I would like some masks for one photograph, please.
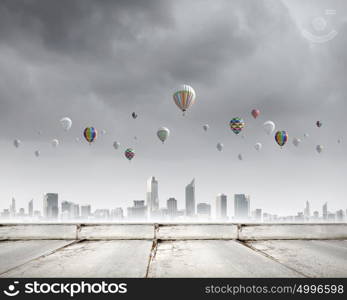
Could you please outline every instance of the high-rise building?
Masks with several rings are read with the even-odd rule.
[[[337,211],[336,214],[336,221],[340,222],[344,221],[344,217],[345,217],[344,211],[341,209]]]
[[[247,196],[244,194],[235,194],[234,197],[234,210],[235,218],[238,219],[245,219],[249,217],[250,207],[250,201],[249,196]]]
[[[307,218],[311,217],[310,216],[310,205],[309,201],[306,201],[306,205],[304,211],[304,216]]]
[[[57,218],[58,216],[59,211],[58,204],[58,194],[56,193],[48,193],[44,195],[43,202],[43,214],[45,218]]]
[[[254,212],[254,219],[257,221],[261,221],[262,219],[262,209],[255,209]]]
[[[72,213],[72,217],[75,218],[75,219],[80,217],[80,208],[78,204],[73,204],[73,208],[71,209],[73,209]]]
[[[116,219],[120,220],[124,218],[124,213],[122,208],[120,207],[116,208],[111,210],[111,217],[114,219]]]
[[[223,219],[227,217],[227,196],[224,194],[218,194],[216,198],[216,218],[221,219]]]
[[[194,216],[195,214],[195,179],[194,179],[186,186],[185,191],[185,197],[186,215],[189,216]]]
[[[207,203],[198,203],[197,206],[197,213],[199,216],[210,217],[211,213],[211,205]]]
[[[177,214],[177,200],[174,198],[169,198],[167,201],[167,214],[171,217],[175,217]]]
[[[15,217],[16,215],[16,202],[15,198],[12,198],[12,199],[10,207],[10,213],[11,217]]]
[[[91,205],[82,205],[81,208],[81,217],[84,218],[89,218],[87,217],[91,216]]]
[[[318,219],[319,217],[319,212],[318,211],[314,211],[313,214],[314,219]]]
[[[31,199],[28,204],[28,214],[31,218],[33,215],[33,199]]]
[[[148,213],[150,216],[154,214],[159,210],[159,206],[158,187],[158,182],[154,176],[151,176],[147,181],[147,194],[146,192],[147,203]]]
[[[322,208],[322,216],[324,220],[327,220],[328,216],[328,209],[327,202],[325,203],[324,204]]]
[[[128,207],[127,210],[128,218],[141,220],[146,218],[146,212],[147,208],[145,205],[145,201],[143,200],[134,200],[134,206],[132,207]]]

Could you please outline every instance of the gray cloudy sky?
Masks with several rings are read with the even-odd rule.
[[[304,0],[236,0],[152,1],[30,0],[2,0],[0,4],[0,139],[1,170],[0,208],[8,207],[12,195],[16,198],[19,206],[26,206],[29,199],[34,198],[36,207],[42,209],[42,195],[47,192],[59,192],[60,199],[92,204],[93,208],[128,206],[135,199],[145,199],[146,179],[153,174],[159,179],[160,203],[162,207],[170,196],[177,198],[182,209],[184,202],[184,187],[195,176],[197,201],[214,203],[216,194],[223,192],[230,197],[235,193],[250,193],[252,209],[260,207],[271,213],[293,214],[302,209],[306,200],[311,201],[313,209],[319,209],[326,200],[331,211],[346,207],[346,156],[347,138],[339,145],[337,139],[344,136],[347,87],[347,2],[343,0],[330,1]],[[171,93],[182,83],[191,84],[196,91],[197,101],[184,118],[173,102]],[[263,132],[261,124],[268,119],[275,121],[278,129],[289,131],[290,141],[281,151],[272,137]],[[90,147],[85,142],[77,143],[73,140],[82,134],[84,127],[91,125],[108,131]],[[242,116],[246,123],[243,139],[230,131],[228,122],[234,116]],[[322,39],[334,29],[338,33],[335,38],[317,45],[302,35],[303,29]],[[156,129],[166,125],[172,132],[165,146],[156,138]],[[61,131],[59,120],[66,115],[74,121],[69,133]],[[133,147],[137,155],[130,164],[122,154],[127,147]],[[294,136],[302,138],[305,132],[311,136],[296,149],[291,142]],[[249,114],[253,108],[261,109],[261,116],[255,120]],[[49,143],[55,137],[61,141],[60,147],[53,149]],[[21,148],[15,149],[12,144],[14,137],[23,141]],[[325,19],[327,23],[319,30],[313,21]],[[218,141],[225,144],[224,152],[219,153],[215,148]],[[252,146],[257,142],[263,143],[263,150],[257,153]],[[321,156],[314,151],[317,144],[325,145]],[[121,142],[121,149],[117,151],[111,147],[114,140]],[[206,122],[211,126],[207,134],[201,129]],[[336,15],[326,15],[326,9],[336,9]],[[129,116],[135,110],[139,116],[135,121]],[[314,122],[319,119],[324,127],[317,129]],[[243,162],[236,159],[239,152],[245,156]],[[42,157],[36,158],[33,153],[38,148]]]

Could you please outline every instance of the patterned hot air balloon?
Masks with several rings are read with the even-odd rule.
[[[185,112],[195,101],[196,95],[196,94],[194,90],[191,86],[187,85],[183,85],[173,94],[173,98],[176,105],[183,111],[183,116]]]
[[[236,134],[239,134],[243,128],[244,128],[245,124],[242,118],[236,117],[237,118],[233,118],[230,122],[230,127],[232,131]]]
[[[85,128],[84,132],[84,136],[85,138],[89,143],[90,144],[95,141],[95,140],[97,137],[97,130],[93,127],[89,127]]]
[[[316,124],[316,125],[319,129],[322,125],[322,122],[321,121],[317,121]]]
[[[135,155],[135,153],[133,149],[129,148],[125,150],[124,154],[125,156],[129,161],[132,160]]]
[[[286,131],[277,131],[275,135],[275,139],[278,144],[278,145],[282,147],[287,141],[288,139],[288,135]]]
[[[168,137],[169,137],[170,133],[169,129],[165,127],[162,127],[158,129],[157,134],[158,138],[162,141],[163,144]]]
[[[253,109],[251,112],[252,115],[255,119],[259,116],[260,112],[258,109]]]

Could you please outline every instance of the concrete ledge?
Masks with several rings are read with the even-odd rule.
[[[52,224],[38,225],[34,225],[26,224],[24,225],[5,225],[0,226],[0,240],[32,240],[51,239],[60,240],[58,239],[67,240],[75,240],[77,231],[76,232],[77,226],[74,224],[69,225],[65,224],[58,225]]]
[[[205,224],[207,225],[184,224],[186,225],[159,225],[159,228],[156,237],[161,240],[175,240],[180,239],[180,240],[203,239],[207,240],[218,239],[220,240],[225,239],[237,239],[238,232],[236,231],[238,230],[236,225],[229,224],[227,225]]]
[[[80,227],[80,231],[78,233],[78,239],[95,240],[108,240],[135,239],[139,240],[144,239],[154,239],[154,225],[148,224],[137,225],[119,224],[109,224],[105,225],[103,224],[99,224],[87,225],[85,224]]]
[[[347,239],[347,224],[244,224],[240,227],[238,239],[243,240],[265,240],[288,239]]]

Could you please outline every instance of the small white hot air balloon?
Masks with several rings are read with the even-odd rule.
[[[308,138],[309,136],[308,132],[307,134],[306,132],[304,135],[304,138]]]
[[[255,144],[254,147],[257,151],[260,151],[262,148],[262,144],[259,142]]]
[[[116,150],[120,147],[120,143],[116,141],[113,143],[114,150],[115,148]]]
[[[218,151],[222,151],[224,146],[222,143],[217,143],[216,147]]]
[[[316,147],[316,151],[319,153],[321,153],[323,150],[323,146],[321,145],[317,145]]]
[[[70,118],[66,117],[65,117],[61,119],[60,122],[62,127],[65,131],[69,131],[71,128],[72,124],[72,120]]]
[[[275,129],[275,123],[269,120],[269,121],[264,122],[263,127],[266,133],[269,135],[273,133]]]
[[[59,144],[59,143],[58,139],[53,139],[51,142],[52,147],[54,147],[54,148],[58,146]]]
[[[170,134],[170,133],[169,129],[165,127],[162,127],[158,129],[157,134],[158,138],[162,141],[163,144],[166,141]]]
[[[35,156],[38,157],[39,157],[41,153],[40,152],[39,150],[36,150],[34,153]]]
[[[17,148],[20,146],[21,142],[19,139],[15,139],[13,142],[13,145]]]
[[[294,137],[293,140],[293,142],[294,146],[298,147],[301,142],[301,139],[299,138]]]
[[[209,128],[209,125],[207,124],[203,125],[204,132],[205,130],[206,132]]]

